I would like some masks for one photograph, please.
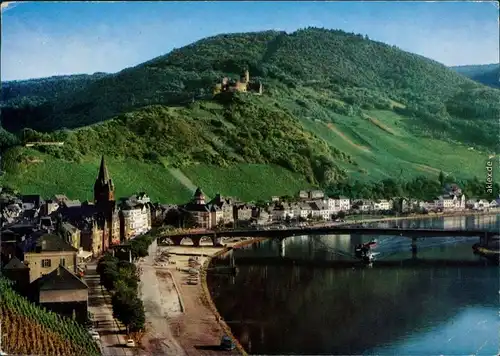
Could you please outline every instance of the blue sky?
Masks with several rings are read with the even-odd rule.
[[[1,80],[24,79],[66,74],[104,72],[116,72],[127,67],[133,66],[205,37],[221,33],[254,31],[276,29],[290,32],[302,27],[313,26],[341,29],[350,32],[366,34],[372,39],[395,45],[405,50],[423,55],[448,65],[495,63],[499,61],[499,14],[496,2],[101,2],[72,3],[68,2],[24,2],[2,7]]]

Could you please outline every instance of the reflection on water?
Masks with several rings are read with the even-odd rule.
[[[286,256],[310,259],[349,259],[355,243],[370,240],[373,236],[316,236],[288,238],[283,246],[274,240],[234,251],[234,256],[239,272],[235,277],[213,274],[208,275],[209,286],[217,307],[243,345],[250,353],[261,354],[360,354],[399,355],[429,355],[434,354],[457,355],[471,354],[492,355],[497,353],[499,348],[499,325],[498,313],[499,270],[495,267],[465,268],[420,268],[358,269],[320,269],[279,265],[238,265],[238,260],[247,256],[279,257],[283,249]],[[471,246],[477,239],[463,239],[459,242],[448,238],[419,240],[419,258],[479,259],[471,251]],[[411,257],[409,238],[381,236],[376,249],[381,259],[399,259]],[[418,227],[450,226],[455,230],[459,223],[468,228],[478,228],[468,216],[450,221],[418,222]],[[495,216],[481,227],[497,228],[499,219]],[[214,264],[227,264],[226,259],[215,260]],[[416,220],[403,222],[415,224]]]

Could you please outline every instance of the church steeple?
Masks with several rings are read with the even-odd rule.
[[[104,156],[102,156],[98,176],[94,185],[94,202],[96,205],[107,206],[110,202],[114,202],[115,198],[114,193],[114,186],[109,174],[105,161]]]
[[[100,167],[98,176],[97,180],[103,183],[110,181],[109,174],[105,161],[104,154],[101,159]]]

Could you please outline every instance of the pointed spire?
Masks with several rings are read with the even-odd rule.
[[[203,193],[200,187],[198,187],[195,192],[194,196],[196,197],[200,197],[203,196]]]
[[[104,183],[109,181],[110,180],[108,170],[105,161],[104,154],[101,159],[101,162],[98,176],[97,180]]]

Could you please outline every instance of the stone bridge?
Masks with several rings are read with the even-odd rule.
[[[193,246],[200,246],[200,242],[205,241],[211,241],[214,246],[221,243],[223,238],[248,237],[264,237],[278,239],[282,240],[292,236],[315,235],[345,235],[349,234],[366,235],[382,235],[399,236],[411,238],[415,244],[417,238],[456,237],[464,237],[475,236],[479,238],[482,244],[486,243],[499,233],[497,232],[482,230],[424,229],[373,228],[337,226],[322,227],[296,228],[266,230],[262,229],[232,230],[223,230],[219,231],[209,230],[189,232],[160,236],[157,239],[159,245],[167,244],[169,239],[175,245],[180,245],[183,239],[190,238],[193,242]]]

